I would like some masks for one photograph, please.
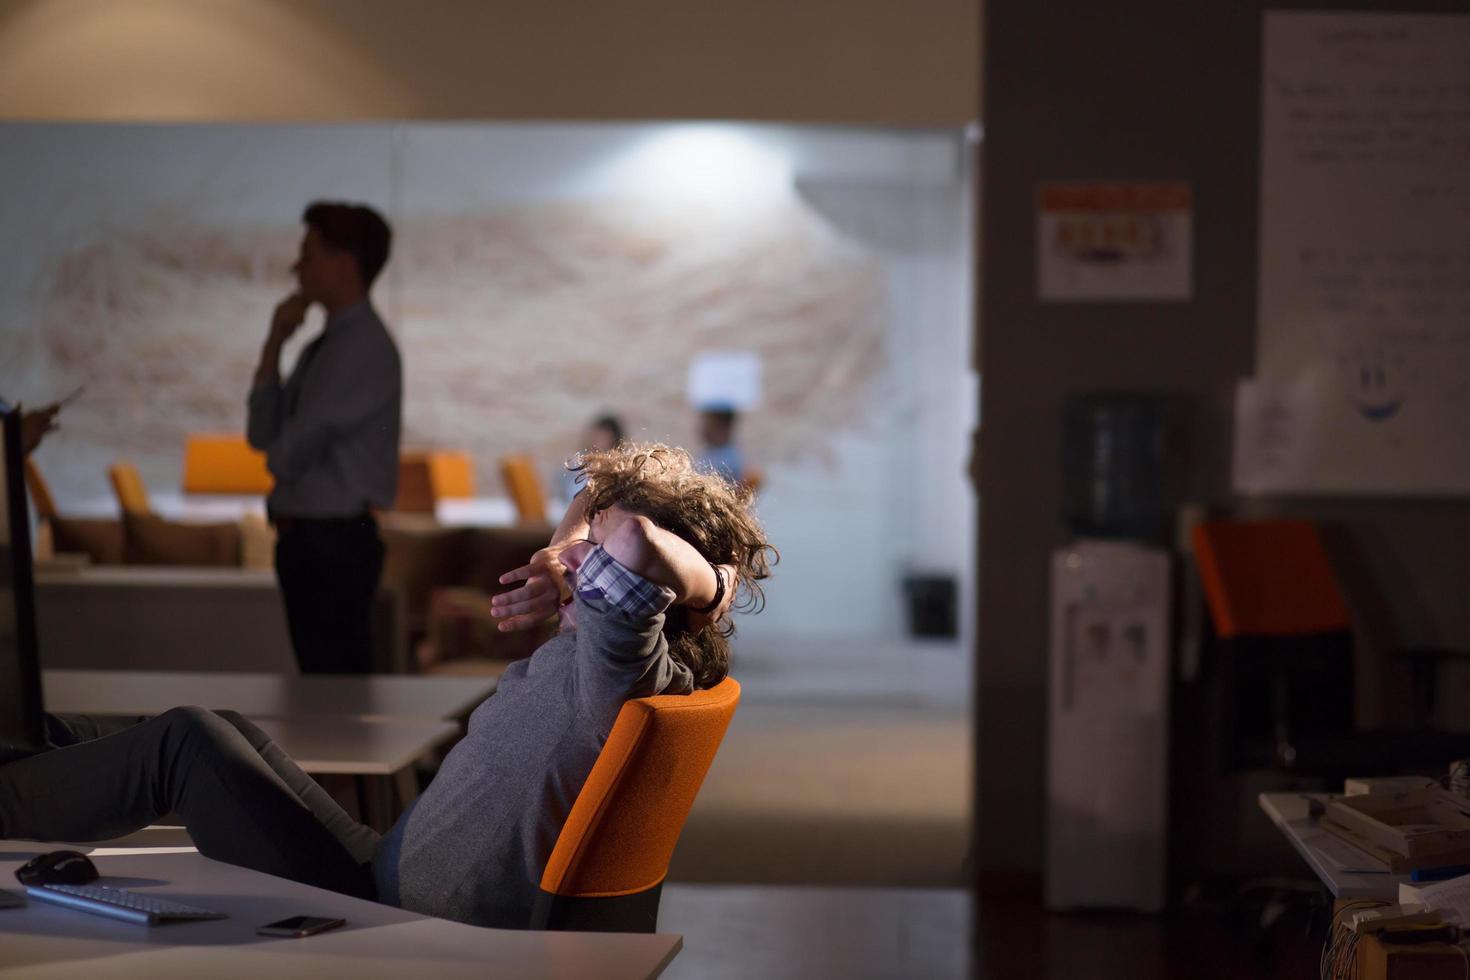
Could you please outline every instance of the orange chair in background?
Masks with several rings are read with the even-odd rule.
[[[1314,523],[1300,520],[1214,520],[1194,526],[1193,541],[1201,582],[1218,637],[1229,639],[1246,636],[1298,636],[1349,631],[1351,625],[1349,611]]]
[[[401,453],[399,462],[397,491],[392,510],[402,513],[431,514],[435,513],[435,500],[428,454],[423,452],[411,451]]]
[[[438,450],[428,453],[429,482],[436,501],[451,499],[473,499],[475,494],[473,463],[469,454],[462,451]]]
[[[1228,767],[1315,768],[1311,745],[1329,745],[1350,735],[1354,727],[1354,669],[1350,614],[1315,523],[1299,520],[1211,520],[1191,529],[1195,558],[1216,641],[1215,671],[1223,749]]]
[[[273,485],[273,479],[266,466],[265,454],[251,447],[241,434],[189,434],[185,439],[182,488],[187,494],[213,494],[264,495],[269,493]]]
[[[739,702],[740,685],[729,676],[714,687],[687,695],[668,695],[626,701],[597,760],[571,810],[544,871],[530,926],[536,929],[613,932],[655,932],[661,889],[677,840]]]
[[[109,467],[108,476],[121,509],[125,514],[149,515],[152,511],[146,486],[136,466],[131,461],[121,460]]]
[[[466,452],[447,450],[428,451],[406,451],[400,454],[398,492],[392,509],[399,512],[433,514],[440,500],[474,497],[473,463]]]
[[[532,458],[524,453],[502,457],[500,461],[502,475],[508,492],[517,510],[520,524],[546,523],[547,518],[547,498]]]

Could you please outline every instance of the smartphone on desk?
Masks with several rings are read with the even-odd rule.
[[[345,919],[304,916],[294,916],[261,926],[256,931],[256,935],[299,938],[317,934],[345,924]]]

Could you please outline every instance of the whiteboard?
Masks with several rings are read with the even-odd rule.
[[[1470,493],[1470,16],[1270,12],[1265,15],[1262,89],[1259,281],[1256,377],[1243,384],[1238,404],[1234,478],[1237,489],[1247,492],[1441,495]],[[1272,442],[1267,452],[1252,440]]]

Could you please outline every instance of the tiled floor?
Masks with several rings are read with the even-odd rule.
[[[660,931],[682,933],[685,946],[663,976],[668,980],[822,980],[826,978],[860,980],[899,980],[903,978],[963,980],[967,967],[967,932],[971,909],[968,894],[958,889],[906,889],[669,885],[661,900]]]
[[[661,903],[660,930],[685,934],[685,948],[664,976],[678,980],[733,980],[737,978],[965,978],[970,907],[964,868],[970,822],[971,744],[967,656],[957,644],[792,641],[738,646],[732,672],[743,685],[743,700],[684,829]]]
[[[972,735],[965,699],[964,666],[957,649],[916,644],[789,644],[782,645],[790,661],[777,665],[738,651],[733,672],[743,685],[743,699],[688,819],[671,867],[670,882],[693,883],[931,887],[962,887],[970,823]]]
[[[1294,907],[1282,917],[1268,942],[1255,927],[1260,909],[1229,890],[1162,915],[1119,913],[1049,913],[1042,909],[1040,875],[986,880],[980,897],[981,951],[978,976],[982,980],[1289,980],[1316,977],[1320,940],[1309,933],[1305,908]]]

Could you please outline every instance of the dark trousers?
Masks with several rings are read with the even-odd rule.
[[[182,818],[199,851],[207,857],[354,896],[375,897],[370,865],[379,835],[355,821],[258,728],[234,712],[180,706],[151,719],[101,719],[78,716],[47,716],[50,749],[0,765],[0,838],[83,842],[109,839],[131,833],[172,812]]]
[[[369,673],[373,664],[372,617],[374,600],[383,567],[384,549],[375,521],[369,514],[353,518],[331,519],[277,518],[276,571],[282,594],[294,652],[302,673]]]

